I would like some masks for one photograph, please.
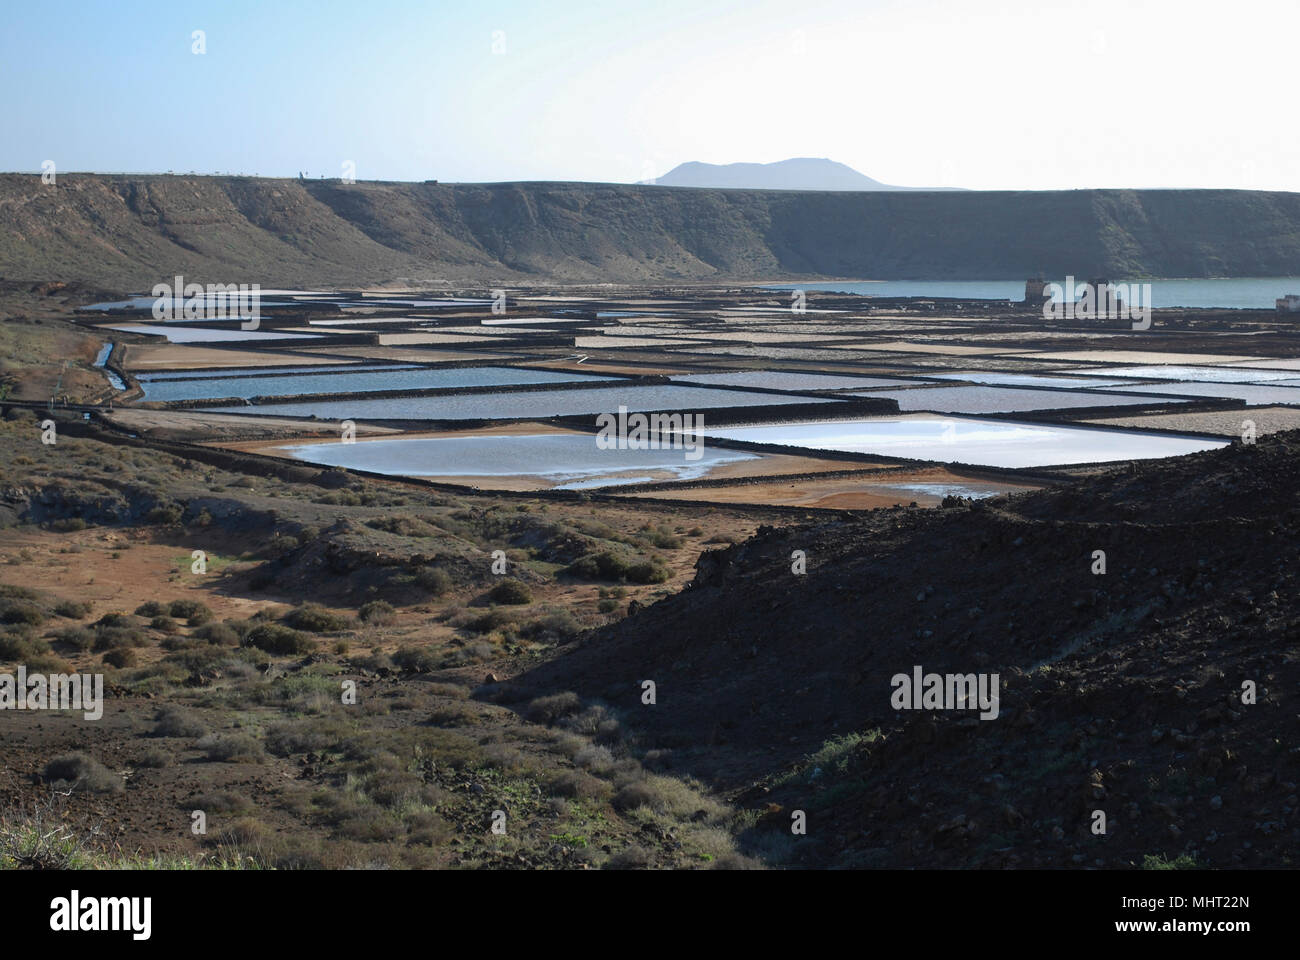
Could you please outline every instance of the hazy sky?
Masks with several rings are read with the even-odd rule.
[[[0,36],[0,169],[37,172],[50,159],[59,170],[215,172],[338,176],[350,160],[359,179],[478,181],[537,179],[632,181],[651,178],[686,160],[768,162],[795,156],[831,157],[887,183],[988,189],[1114,187],[1227,187],[1300,190],[1300,125],[1294,108],[1300,9],[1298,0],[1006,0],[870,0],[577,2],[247,1],[73,2],[54,5],[8,3]],[[194,30],[205,31],[206,54],[192,53]]]

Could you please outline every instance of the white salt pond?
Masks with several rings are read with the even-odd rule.
[[[1229,399],[1241,399],[1249,406],[1262,405],[1300,405],[1300,388],[1273,384],[1261,384],[1172,382],[1155,385],[1115,387],[1115,391],[1129,393],[1137,391],[1155,392],[1194,397]]]
[[[532,434],[392,439],[300,444],[280,448],[295,458],[323,466],[342,467],[399,476],[496,477],[538,477],[556,489],[574,489],[675,479],[686,480],[701,477],[719,465],[759,458],[757,454],[700,445],[698,459],[687,459],[687,449],[627,450],[598,448],[594,434]]]
[[[905,385],[916,382],[896,378],[806,373],[791,371],[737,371],[733,372],[689,374],[674,376],[675,381],[693,384],[756,387],[781,390],[804,391],[833,390]]]
[[[1185,401],[1070,390],[1024,389],[984,386],[944,386],[907,389],[890,389],[867,392],[853,392],[851,396],[894,398],[902,411],[929,411],[978,414],[1007,413],[1075,408],[1134,405],[1145,403],[1176,403]],[[1163,391],[1163,387],[1135,387],[1131,390],[1151,389]]]
[[[251,376],[257,377],[275,375],[330,372],[349,373],[383,370],[413,369],[414,365],[403,363],[387,363],[371,364],[338,362],[305,366],[273,366],[206,368],[141,372],[133,375],[141,382],[179,379],[184,380],[211,379]]]
[[[923,375],[936,379],[964,381],[986,385],[1001,386],[1033,386],[1060,389],[1082,388],[1091,389],[1127,383],[1127,380],[1104,380],[1087,376],[1061,376],[1042,374],[1021,374],[990,371],[963,371],[954,373],[927,372]]]
[[[1223,383],[1258,383],[1294,377],[1295,371],[1212,366],[1158,365],[1119,367],[1076,371],[1083,377],[1123,377],[1145,379]]]
[[[476,387],[580,381],[609,381],[617,378],[604,376],[506,367],[476,367],[434,368],[405,367],[394,369],[361,371],[319,370],[292,376],[245,376],[141,382],[145,401],[178,401],[204,399],[351,393],[397,390],[418,390],[438,388]]]
[[[943,416],[931,414],[919,414],[898,418],[864,418],[852,420],[774,424],[704,430],[706,437],[785,446],[1009,468],[1020,468],[1158,458],[1182,455],[1225,446],[1227,442],[1179,435]]]
[[[157,325],[145,324],[123,324],[121,325],[108,325],[107,329],[143,334],[160,335],[166,337],[171,343],[185,343],[298,339],[319,339],[321,335],[270,331],[256,331],[237,329],[223,329],[188,326],[180,324]]]
[[[413,397],[375,398],[259,404],[251,408],[245,405],[208,408],[218,412],[238,412],[303,418],[313,416],[323,419],[396,419],[400,420],[519,419],[616,412],[621,404],[631,411],[669,411],[685,413],[716,408],[816,403],[835,404],[836,400],[673,385],[643,385],[585,389],[548,390]]]

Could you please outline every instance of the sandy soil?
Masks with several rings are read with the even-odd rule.
[[[899,341],[889,342],[864,342],[853,344],[838,344],[828,345],[826,349],[860,349],[889,352],[934,354],[945,356],[960,356],[1026,354],[1032,351],[1011,349],[992,346],[988,347],[932,343],[914,343]]]
[[[492,342],[493,337],[480,335],[425,333],[391,333],[393,334],[378,334],[378,340],[381,346],[400,346],[424,344],[452,344],[463,343],[482,344]]]
[[[581,349],[623,349],[629,347],[640,347],[696,344],[700,341],[677,338],[661,337],[606,336],[577,336],[575,340],[575,347]]]
[[[0,582],[39,588],[60,597],[93,603],[92,619],[114,610],[130,613],[146,601],[196,600],[210,607],[218,619],[247,618],[270,602],[266,599],[250,599],[214,592],[201,576],[191,573],[191,550],[203,548],[208,555],[208,574],[214,574],[234,559],[224,553],[219,531],[205,532],[202,537],[182,545],[154,542],[147,528],[90,528],[73,533],[53,533],[39,530],[15,529],[0,531]],[[98,659],[98,654],[85,654],[87,664]],[[149,655],[162,655],[156,648],[146,648]]]
[[[200,441],[221,437],[238,436],[244,437],[255,434],[282,439],[291,436],[332,436],[337,432],[333,427],[307,421],[284,418],[249,418],[235,415],[196,411],[159,410],[135,408],[131,409],[118,409],[105,415],[106,419],[137,434],[165,433],[169,439]],[[358,433],[379,435],[400,432],[394,429],[362,424],[358,424]]]
[[[444,351],[431,349],[407,348],[388,346],[332,346],[329,351],[333,354],[350,359],[364,359],[382,361],[430,363],[461,361],[504,361],[518,359],[520,355],[516,354],[491,353],[468,351]]]
[[[214,348],[180,344],[154,345],[127,344],[123,354],[125,361],[122,365],[132,371],[171,369],[185,370],[207,368],[316,365],[337,364],[340,360],[320,356],[299,354],[287,351],[261,351]]]
[[[1126,350],[1099,350],[1035,353],[1031,356],[1036,360],[1083,361],[1123,364],[1225,364],[1243,361],[1254,361],[1262,359],[1256,356],[1201,353],[1178,353]]]
[[[773,506],[797,506],[821,508],[861,510],[915,503],[922,506],[936,506],[942,498],[917,491],[901,490],[892,485],[907,483],[951,483],[996,493],[1006,493],[1039,489],[1033,485],[974,479],[958,475],[942,468],[929,468],[921,470],[887,474],[866,473],[861,476],[796,480],[628,494],[629,498],[648,498],[726,503],[746,503]]]
[[[1148,429],[1149,428],[1217,434],[1234,438],[1242,435],[1244,420],[1254,421],[1257,436],[1300,428],[1300,409],[1289,407],[1253,407],[1246,409],[1227,411],[1109,418],[1081,421],[1088,423]]]

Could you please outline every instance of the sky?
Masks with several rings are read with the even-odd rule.
[[[73,1],[56,6],[9,3],[0,35],[0,170],[38,173],[50,159],[58,172],[184,172],[439,181],[570,180],[633,182],[655,178],[681,162],[770,162],[793,157],[830,157],[887,184],[983,189],[1240,188],[1300,191],[1300,125],[1294,111],[1300,4],[1297,0],[1005,0],[743,0],[419,2],[415,0],[230,0],[226,2]]]

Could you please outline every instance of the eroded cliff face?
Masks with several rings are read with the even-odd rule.
[[[0,274],[7,278],[86,281],[136,291],[177,273],[201,282],[259,282],[265,285],[478,284],[499,281],[647,282],[829,276],[886,279],[997,279],[1027,276],[1275,276],[1300,274],[1300,194],[1239,191],[1153,191],[813,193],[562,183],[444,184],[277,180],[267,178],[64,174],[51,186],[34,175],[0,175]]]

